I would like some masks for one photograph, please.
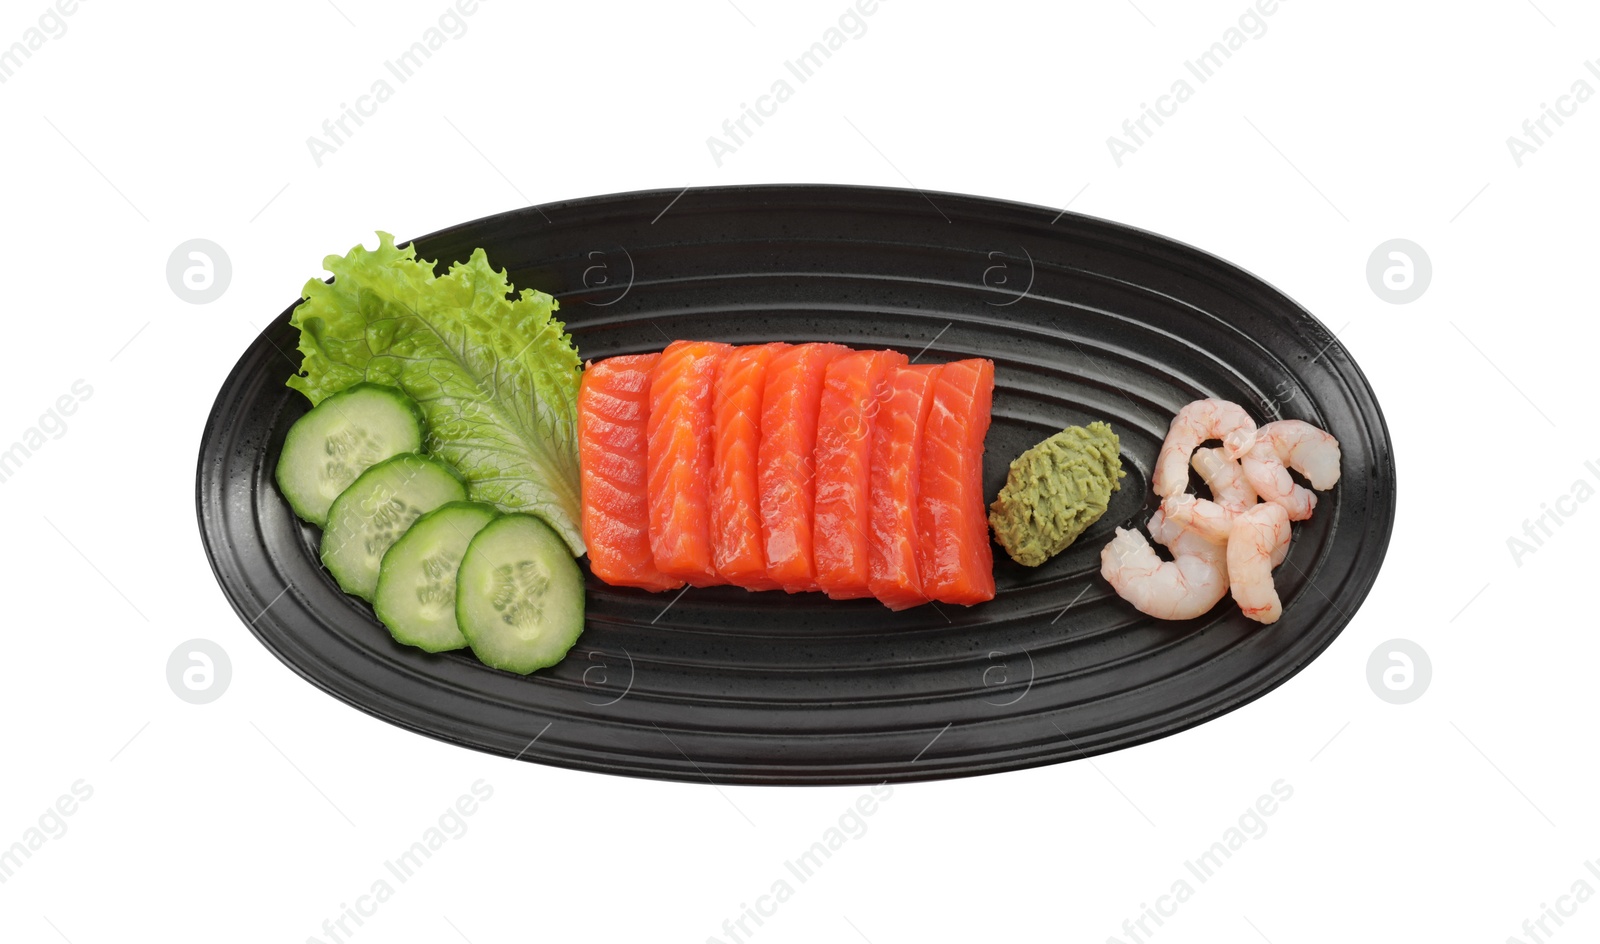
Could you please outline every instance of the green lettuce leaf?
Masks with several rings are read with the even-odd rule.
[[[300,330],[301,373],[287,382],[315,403],[362,380],[398,385],[421,405],[428,423],[428,450],[453,465],[468,480],[470,498],[539,516],[561,534],[576,556],[583,553],[575,405],[582,371],[578,354],[562,323],[552,317],[557,304],[550,295],[525,288],[518,294],[503,271],[495,271],[480,248],[464,263],[454,263],[444,277],[435,277],[433,263],[417,259],[411,246],[397,248],[391,234],[379,232],[379,248],[369,251],[359,244],[344,256],[329,256],[323,261],[334,282],[308,280],[290,322]]]

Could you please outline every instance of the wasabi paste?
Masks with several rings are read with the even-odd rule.
[[[1026,451],[1010,464],[1007,482],[990,508],[989,520],[998,541],[1016,562],[1035,568],[1072,544],[1074,540],[1106,512],[1111,494],[1120,488],[1121,470],[1118,437],[1107,423],[1096,421],[1085,427],[1068,427]]]

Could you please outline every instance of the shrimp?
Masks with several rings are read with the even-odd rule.
[[[1188,494],[1163,500],[1157,514],[1166,521],[1187,529],[1214,543],[1225,544],[1229,539],[1234,522],[1245,512],[1233,513],[1217,503]],[[1278,536],[1278,542],[1272,550],[1271,561],[1273,568],[1279,566],[1287,556],[1291,535],[1290,529],[1284,528]],[[1163,545],[1167,543],[1157,531],[1158,517],[1152,517],[1150,526],[1153,538]]]
[[[1271,553],[1271,565],[1275,570],[1286,558],[1289,550],[1291,539],[1291,529],[1286,527],[1279,530],[1276,538],[1277,542]]]
[[[1267,624],[1275,622],[1282,614],[1282,606],[1274,584],[1272,569],[1287,551],[1290,528],[1290,515],[1282,505],[1264,501],[1235,519],[1226,546],[1227,575],[1234,599],[1248,618]]]
[[[1310,424],[1295,419],[1265,424],[1258,430],[1255,444],[1242,460],[1243,474],[1263,499],[1283,505],[1292,520],[1303,520],[1310,517],[1317,500],[1314,493],[1293,481],[1287,470],[1292,468],[1306,476],[1319,491],[1331,488],[1339,479],[1340,450],[1336,438]]]
[[[1117,528],[1115,536],[1102,550],[1102,575],[1122,597],[1143,613],[1160,619],[1179,620],[1195,618],[1209,611],[1228,592],[1227,555],[1223,545],[1207,539],[1196,530],[1169,519],[1159,508],[1148,523],[1152,536],[1169,547],[1175,559],[1162,562],[1140,531]]]
[[[1233,522],[1237,515],[1216,502],[1185,493],[1164,499],[1156,513],[1162,520],[1152,517],[1150,525],[1152,537],[1158,542],[1170,547],[1170,543],[1157,530],[1158,525],[1167,524],[1181,530],[1191,531],[1208,541],[1217,544],[1224,544],[1228,539]]]
[[[1214,501],[1233,514],[1242,513],[1257,503],[1259,497],[1244,476],[1240,463],[1227,457],[1223,449],[1215,448],[1201,448],[1194,453],[1190,463],[1210,490]]]
[[[1339,481],[1341,455],[1338,441],[1330,434],[1308,423],[1297,420],[1281,420],[1259,427],[1258,437],[1265,436],[1271,440],[1280,461],[1305,476],[1315,490],[1326,491]]]
[[[1244,455],[1241,462],[1244,475],[1263,501],[1281,506],[1293,521],[1305,520],[1311,516],[1318,499],[1313,492],[1294,482],[1279,456],[1271,438],[1259,435],[1251,450]]]
[[[1172,420],[1154,471],[1152,483],[1155,494],[1164,498],[1183,493],[1187,487],[1190,456],[1201,443],[1209,439],[1220,439],[1224,442],[1223,451],[1227,458],[1237,459],[1246,454],[1256,443],[1256,425],[1245,410],[1235,403],[1214,398],[1193,401],[1183,407]]]

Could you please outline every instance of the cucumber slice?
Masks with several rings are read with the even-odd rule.
[[[544,521],[527,514],[508,514],[497,519],[480,530],[467,547],[457,577],[456,616],[460,629],[481,662],[523,675],[559,662],[579,637],[584,625],[584,589],[581,573],[566,543]]]
[[[328,397],[293,424],[286,436],[275,472],[276,483],[299,518],[324,527],[333,501],[367,468],[394,455],[421,451],[425,425],[419,406],[396,387],[362,382]]]
[[[475,502],[449,502],[418,518],[404,534],[384,553],[373,600],[374,610],[397,641],[434,653],[463,648],[468,644],[458,627],[455,609],[457,571],[468,544],[481,529],[500,514],[494,506]]]
[[[466,487],[456,471],[438,460],[413,454],[400,454],[366,469],[333,503],[321,541],[321,559],[344,591],[371,601],[375,593],[382,557],[418,517],[446,503],[466,499]]]

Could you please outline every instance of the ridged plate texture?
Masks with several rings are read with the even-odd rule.
[[[202,536],[221,588],[254,635],[288,667],[345,703],[414,731],[479,750],[567,768],[705,783],[823,784],[921,780],[1027,768],[1136,745],[1212,719],[1281,685],[1323,651],[1355,614],[1380,569],[1394,520],[1395,474],[1389,437],[1374,394],[1345,349],[1317,319],[1260,279],[1199,250],[1113,222],[974,196],[862,187],[775,185],[627,193],[542,205],[480,220],[417,239],[420,255],[448,264],[481,246],[517,285],[552,292],[584,358],[653,351],[680,337],[741,343],[812,340],[897,349],[928,363],[982,355],[997,363],[997,385],[984,469],[987,495],[997,494],[1011,459],[1063,426],[1105,419],[1120,434],[1126,478],[1108,513],[1070,549],[1035,570],[1014,564],[996,547],[997,599],[970,609],[940,604],[893,614],[877,603],[713,587],[666,595],[609,587],[588,576],[588,624],[576,648],[561,665],[527,678],[489,669],[465,652],[434,656],[395,643],[362,601],[343,595],[316,560],[317,530],[296,520],[271,479],[284,434],[308,403],[283,385],[299,361],[287,310],[249,347],[222,388],[201,441],[196,498]],[[1154,507],[1148,477],[1170,419],[1182,404],[1207,395],[1238,401],[1259,419],[1301,418],[1332,431],[1343,447],[1343,479],[1295,529],[1291,553],[1276,575],[1285,615],[1271,627],[1249,622],[1228,599],[1203,618],[1177,623],[1148,619],[1119,599],[1099,575],[1099,553],[1116,525],[1142,524]]]

